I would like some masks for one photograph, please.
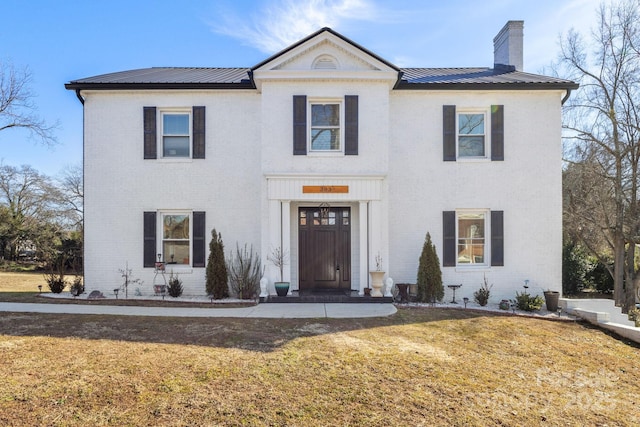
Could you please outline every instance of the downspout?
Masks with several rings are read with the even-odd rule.
[[[561,102],[561,105],[564,105],[565,103],[569,98],[571,94],[571,90],[569,89],[566,90],[566,94],[563,98]]]
[[[82,105],[84,105],[85,101],[81,94],[81,89],[76,89],[75,93],[76,93],[77,98],[78,98]]]

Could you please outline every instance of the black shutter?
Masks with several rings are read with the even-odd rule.
[[[358,155],[358,95],[347,95],[345,98],[345,155]]]
[[[205,159],[205,147],[206,143],[205,134],[205,106],[194,106],[192,109],[193,133],[193,150],[192,159]]]
[[[491,161],[504,161],[504,105],[493,105],[491,108]]]
[[[443,105],[443,161],[456,161],[456,107],[449,105]]]
[[[455,211],[443,211],[443,267],[456,266],[456,218]]]
[[[307,105],[306,96],[302,95],[295,95],[293,98],[293,155],[306,155],[307,147],[307,122],[306,113]]]
[[[192,267],[205,267],[205,239],[206,217],[205,212],[197,212],[193,211],[193,234],[192,247],[193,258]]]
[[[143,107],[144,144],[144,159],[156,159],[157,157],[156,118],[156,107]]]
[[[154,267],[156,260],[156,212],[144,212],[143,227],[144,238],[143,241],[143,267]]]
[[[504,266],[504,234],[503,211],[491,211],[491,266]]]

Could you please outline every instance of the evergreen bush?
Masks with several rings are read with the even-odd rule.
[[[485,275],[482,285],[481,285],[480,289],[474,292],[474,300],[481,306],[486,306],[488,302],[490,294],[490,290],[493,285],[489,286]]]
[[[436,250],[435,245],[432,243],[430,233],[427,233],[420,258],[417,276],[417,301],[424,302],[434,303],[443,299],[444,295],[444,289],[442,281],[442,273],[440,267],[440,262]]]
[[[585,287],[587,280],[587,274],[589,270],[589,260],[583,249],[572,241],[566,241],[563,246],[562,281],[563,295],[575,295]]]
[[[210,251],[206,269],[206,293],[216,299],[223,299],[229,297],[228,275],[224,253],[224,245],[220,234],[214,228],[211,233],[212,237],[209,246]]]
[[[168,282],[167,291],[170,296],[176,298],[183,294],[183,290],[182,281],[183,280],[179,279],[177,272],[174,277],[173,271],[172,271]]]

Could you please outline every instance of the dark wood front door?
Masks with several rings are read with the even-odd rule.
[[[299,234],[299,280],[300,290],[351,290],[351,258],[350,229],[351,219],[349,207],[333,207],[322,213],[319,207],[299,208],[298,218]]]

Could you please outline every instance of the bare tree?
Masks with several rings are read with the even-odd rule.
[[[640,244],[640,205],[638,199],[640,152],[640,103],[640,0],[623,0],[601,5],[597,24],[587,44],[577,32],[571,31],[561,42],[560,73],[580,83],[580,88],[565,106],[564,126],[567,132],[565,158],[574,165],[573,193],[569,206],[576,222],[584,227],[579,237],[597,256],[602,249],[594,246],[592,233],[596,233],[608,246],[614,258],[614,295],[616,304],[626,310],[633,306],[640,281],[640,275],[635,265],[636,245]]]
[[[83,173],[82,166],[78,165],[72,165],[65,168],[58,179],[61,196],[60,204],[63,212],[68,219],[70,227],[79,231],[82,227],[83,215]]]
[[[36,107],[33,101],[34,95],[29,86],[31,82],[31,75],[28,69],[18,70],[11,64],[0,61],[0,131],[15,128],[20,128],[28,130],[33,137],[40,140],[43,144],[51,146],[57,142],[53,134],[58,124],[49,125],[43,120],[38,117],[36,113]]]
[[[0,205],[1,215],[6,221],[0,229],[0,246],[5,248],[10,259],[15,259],[19,245],[29,242],[35,245],[40,252],[46,252],[54,243],[54,236],[60,232],[60,211],[57,206],[60,196],[58,189],[52,184],[50,178],[41,174],[30,166],[22,166],[18,168],[12,166],[0,165]]]

